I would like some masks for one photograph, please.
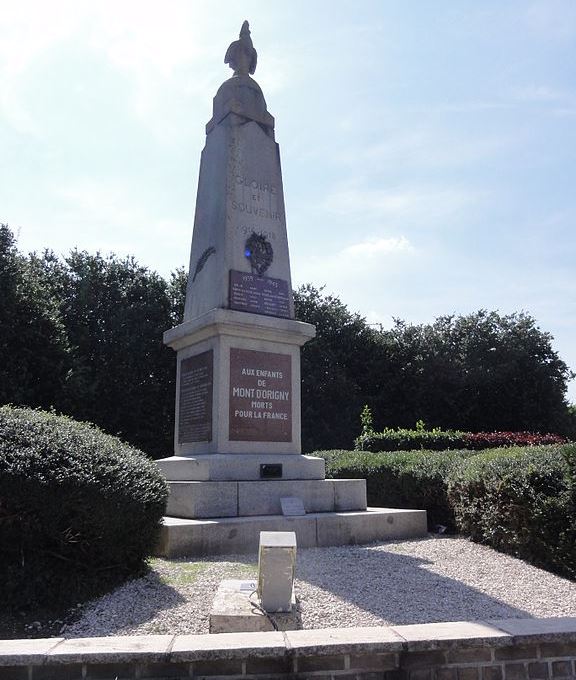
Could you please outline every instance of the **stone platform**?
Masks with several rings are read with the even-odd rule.
[[[367,544],[378,541],[424,537],[427,533],[426,511],[382,508],[369,508],[363,511],[310,513],[303,516],[287,517],[280,515],[264,515],[248,517],[230,517],[207,519],[182,519],[165,516],[156,554],[163,557],[193,556],[240,553],[257,553],[260,531],[295,531],[299,548],[323,547],[341,545]]]
[[[170,492],[166,511],[168,516],[189,519],[196,519],[226,517],[243,517],[282,514],[281,498],[296,496],[302,500],[306,512],[323,513],[357,510],[365,510],[367,506],[365,479],[324,479],[322,480],[271,480],[249,481],[168,481]]]

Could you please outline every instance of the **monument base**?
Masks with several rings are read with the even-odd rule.
[[[192,519],[224,517],[275,515],[282,513],[281,499],[288,497],[299,497],[306,512],[319,513],[359,510],[365,510],[367,505],[365,479],[326,479],[324,480],[271,480],[249,481],[168,481],[170,491],[166,512],[171,517]]]
[[[287,517],[280,515],[267,515],[247,517],[230,517],[199,520],[165,517],[155,555],[169,558],[183,556],[194,556],[227,554],[258,553],[260,531],[295,531],[298,548],[303,548],[366,544],[380,541],[426,537],[427,533],[426,511],[382,508],[369,508],[364,511],[310,513],[303,516]]]
[[[292,480],[325,479],[325,462],[323,458],[297,454],[214,454],[187,456],[173,456],[155,461],[167,479],[171,481],[254,481],[273,477],[284,480]]]
[[[210,612],[209,623],[209,633],[262,632],[275,630],[272,619],[276,625],[276,630],[298,630],[298,623],[296,605],[294,593],[292,597],[292,611],[287,613],[273,613],[267,616],[259,607],[256,592],[256,581],[224,580],[219,586]]]

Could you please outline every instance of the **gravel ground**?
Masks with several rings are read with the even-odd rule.
[[[576,616],[576,584],[464,539],[451,537],[432,537],[422,540],[391,542],[366,546],[350,546],[298,550],[296,592],[302,627],[306,629],[334,627],[371,626],[465,620],[567,616]],[[145,577],[130,582],[111,593],[83,607],[78,620],[60,631],[65,637],[174,633],[207,633],[209,613],[216,589],[221,579],[255,577],[257,558],[249,556],[223,556],[202,562],[154,560],[152,571]]]

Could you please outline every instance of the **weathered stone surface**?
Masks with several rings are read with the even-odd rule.
[[[285,633],[288,647],[290,654],[296,656],[318,656],[344,654],[359,654],[363,652],[375,653],[382,652],[394,652],[402,650],[402,639],[392,628],[384,627],[380,628],[370,627],[353,627],[342,629],[324,629],[289,631]]]
[[[352,480],[265,480],[253,481],[169,482],[170,494],[167,507],[167,514],[171,517],[194,519],[243,516],[282,515],[281,498],[288,496],[297,496],[302,499],[307,513],[328,513],[344,509],[365,510],[365,480]]]
[[[282,480],[292,480],[325,479],[325,461],[321,458],[307,455],[237,454],[212,454],[193,456],[175,456],[156,461],[168,481],[251,481],[261,480],[261,465],[282,465]]]
[[[551,618],[527,619],[505,619],[490,621],[489,623],[504,631],[513,637],[515,642],[521,643],[524,638],[528,638],[532,641],[545,642],[551,639],[557,640],[576,641],[576,619],[573,617],[555,617]]]
[[[237,580],[226,580],[222,581],[216,593],[210,613],[209,625],[210,633],[257,632],[274,631],[272,620],[253,604],[258,602],[255,580],[253,592],[242,588],[249,580],[245,581]],[[278,630],[293,630],[297,628],[296,605],[293,597],[292,613],[272,614]]]
[[[169,657],[170,661],[181,662],[200,660],[223,659],[244,659],[248,657],[257,658],[267,657],[272,658],[284,657],[285,651],[284,634],[280,632],[268,632],[264,634],[256,632],[247,632],[245,633],[224,633],[217,635],[183,635],[177,636],[171,649]]]
[[[393,630],[406,641],[408,650],[433,649],[447,649],[457,644],[461,647],[466,641],[466,647],[485,646],[497,646],[511,643],[511,637],[499,628],[487,622],[440,622],[440,623],[394,626]]]
[[[260,531],[295,531],[299,548],[333,545],[369,543],[378,540],[386,540],[400,537],[421,537],[427,534],[425,511],[419,511],[370,508],[366,511],[334,513],[313,513],[302,516],[287,517],[274,515],[266,516],[219,518],[200,520],[165,517],[156,554],[168,557],[195,555],[238,553],[257,552]],[[389,522],[391,516],[394,520],[393,524]],[[403,519],[400,513],[407,513]]]
[[[233,517],[237,515],[237,503],[238,499],[237,486],[236,482],[169,482],[170,492],[166,512],[170,517],[199,518],[222,517]]]
[[[48,653],[64,641],[64,638],[40,638],[36,639],[8,640],[0,640],[0,666],[17,665],[27,665],[41,662]]]
[[[51,663],[71,664],[76,663],[121,663],[136,660],[140,662],[158,662],[165,659],[175,636],[171,635],[143,635],[137,636],[102,637],[69,639],[50,650],[47,655],[47,661]]]
[[[381,540],[390,540],[396,538],[404,538],[421,537],[427,534],[426,512],[417,510],[403,510],[387,508],[368,508],[368,512],[340,512],[327,515],[318,523],[317,545],[322,546],[353,544],[365,544]]]

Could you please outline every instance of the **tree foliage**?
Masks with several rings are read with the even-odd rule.
[[[540,330],[532,317],[524,312],[506,315],[483,310],[464,316],[443,316],[428,324],[412,325],[397,319],[390,330],[374,331],[358,314],[351,314],[338,299],[307,285],[296,292],[297,318],[317,325],[317,338],[303,347],[302,356],[303,390],[303,440],[309,448],[335,448],[352,444],[349,437],[359,435],[362,406],[368,403],[374,416],[374,428],[379,431],[385,427],[411,427],[421,418],[428,426],[476,432],[522,430],[541,432],[566,432],[570,414],[565,398],[567,382],[574,376],[552,347],[553,336]]]
[[[57,301],[43,278],[29,260],[18,253],[14,237],[7,225],[0,224],[0,403],[11,403],[47,408],[59,400],[65,388],[71,368],[70,346]]]
[[[572,374],[553,349],[551,335],[540,330],[532,317],[524,313],[505,315],[482,310],[471,315],[439,317],[433,324],[411,325],[397,319],[391,329],[377,331],[335,297],[308,285],[295,292],[296,318],[316,325],[317,336],[302,348],[302,434],[304,450],[350,447],[360,432],[360,413],[367,403],[373,414],[375,431],[390,427],[411,427],[421,418],[428,426],[472,431],[503,430],[554,431],[574,436],[576,417],[565,401],[566,385]],[[162,333],[182,320],[187,274],[181,269],[174,272],[168,281],[132,259],[75,251],[62,260],[50,252],[26,257],[18,253],[11,230],[0,225],[0,403],[46,407],[94,423],[158,458],[170,454],[173,445],[175,354],[163,345]]]

